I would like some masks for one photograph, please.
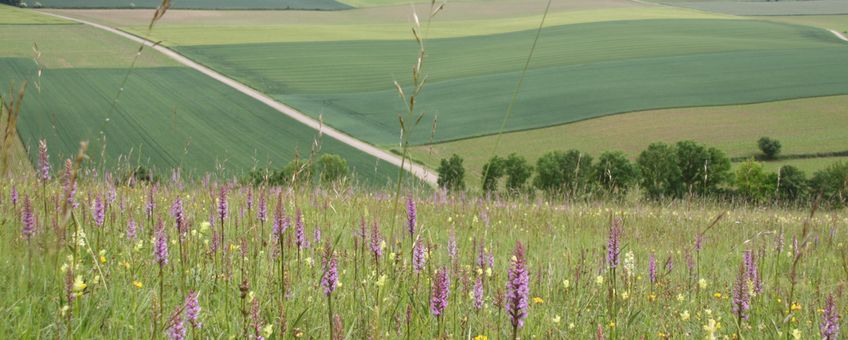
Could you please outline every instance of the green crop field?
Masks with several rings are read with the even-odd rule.
[[[494,153],[503,156],[514,151],[533,162],[545,152],[556,150],[578,149],[595,156],[607,150],[620,150],[634,158],[651,143],[659,141],[670,143],[690,139],[717,147],[732,157],[752,157],[758,154],[756,140],[763,136],[769,136],[782,141],[784,154],[803,154],[848,150],[848,134],[844,134],[844,127],[848,125],[848,96],[834,96],[745,105],[658,110],[620,114],[553,127],[502,134],[498,151],[493,151],[496,135],[412,148],[412,157],[435,168],[441,158],[446,158],[455,153],[464,156],[468,173],[476,182],[483,165]],[[784,161],[810,171],[818,170],[834,162],[838,158],[821,158]],[[773,170],[785,162],[768,162],[766,167]]]
[[[645,20],[609,22],[549,27],[544,32],[513,117],[507,124],[507,130],[531,129],[623,112],[661,108],[760,102],[802,97],[848,93],[848,65],[843,62],[848,55],[848,48],[829,32],[809,27],[744,20]],[[397,143],[397,125],[394,118],[401,105],[392,86],[393,80],[406,81],[409,66],[414,59],[414,43],[409,41],[341,41],[334,42],[223,45],[215,46],[179,46],[177,50],[313,115],[323,114],[329,124],[376,144],[386,145]],[[534,33],[530,30],[511,33],[429,41],[427,70],[430,83],[420,101],[423,109],[438,117],[438,128],[432,141],[445,141],[497,132]],[[412,135],[413,142],[419,144],[431,142],[429,126]]]
[[[351,8],[350,6],[331,0],[240,0],[236,1],[226,0],[181,0],[172,2],[172,7],[177,9],[264,9],[285,10],[289,9],[308,10],[339,10]],[[53,8],[155,8],[162,4],[162,0],[39,0],[37,1],[25,1],[29,6]]]
[[[706,11],[736,15],[753,16],[792,15],[823,15],[848,14],[848,2],[841,0],[815,0],[813,1],[771,1],[767,2],[763,1],[692,1],[674,2],[672,5]]]
[[[18,127],[20,138],[26,148],[33,151],[39,138],[45,138],[56,156],[51,160],[57,164],[76,153],[81,140],[90,140],[94,162],[100,162],[103,136],[106,142],[105,163],[114,166],[120,156],[131,156],[143,165],[163,169],[179,166],[188,172],[201,173],[225,166],[235,174],[242,174],[255,167],[282,166],[299,154],[308,158],[317,132],[252,99],[191,69],[180,67],[152,50],[146,50],[129,76],[127,70],[138,47],[122,38],[81,25],[5,25],[13,34],[0,33],[0,43],[7,47],[0,54],[0,73],[3,83],[30,81]],[[343,155],[362,181],[384,185],[387,179],[397,173],[395,168],[325,136],[321,141],[321,152]],[[32,43],[37,43],[42,54],[39,60],[44,69],[40,78],[32,58]],[[123,87],[115,111],[111,104]],[[123,79],[128,76],[128,82],[122,87]],[[1,14],[10,7],[0,7]],[[30,152],[30,157],[34,160],[37,154]]]
[[[55,24],[70,23],[69,21],[39,14],[26,10],[8,6],[0,5],[3,9],[0,9],[0,25],[9,25],[32,24],[40,25],[41,24]]]
[[[762,19],[772,21],[782,22],[801,25],[805,25],[817,27],[824,29],[831,29],[843,33],[848,32],[848,15],[819,15],[801,16],[798,15],[794,16],[776,16],[762,17]]]

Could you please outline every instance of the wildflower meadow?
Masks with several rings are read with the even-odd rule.
[[[779,209],[709,201],[625,202],[564,201],[555,197],[476,195],[407,187],[402,194],[342,184],[320,186],[254,186],[216,175],[183,179],[177,170],[167,180],[145,181],[83,166],[81,159],[65,161],[63,168],[51,168],[47,143],[42,143],[37,171],[15,174],[0,181],[0,252],[2,331],[8,338],[309,339],[393,339],[397,338],[506,339],[761,338],[806,339],[815,338],[838,339],[846,304],[845,280],[848,276],[847,220],[839,210],[819,209],[814,202],[807,208]]]

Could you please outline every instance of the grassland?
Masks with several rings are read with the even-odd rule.
[[[187,9],[259,9],[282,10],[296,9],[301,10],[339,10],[352,8],[350,6],[331,0],[240,0],[236,1],[224,0],[181,0],[172,2],[172,8]],[[159,0],[37,0],[43,7],[54,8],[156,8],[163,3]],[[27,1],[32,7],[37,1]]]
[[[157,29],[153,38],[171,46],[200,45],[228,45],[291,42],[321,42],[391,40],[409,40],[410,10],[406,7],[403,13],[393,13],[394,19],[389,16],[384,20],[349,15],[344,12],[322,13],[311,17],[287,20],[273,14],[259,14],[259,20],[254,19],[248,23],[248,15],[244,14],[202,16],[201,19],[176,19],[170,24],[166,22]],[[733,17],[684,9],[652,8],[622,8],[552,12],[546,20],[547,26],[555,26],[610,21],[662,19],[732,19]],[[528,15],[501,18],[496,15],[483,15],[479,18],[441,20],[437,19],[427,31],[428,38],[449,38],[488,35],[527,30],[537,28],[544,8],[543,3]],[[123,22],[120,26],[131,32],[142,35],[146,29],[145,24],[129,25]],[[88,14],[96,19],[103,16]],[[425,13],[430,9],[421,9]]]
[[[105,333],[137,338],[162,338],[183,328],[191,338],[249,338],[258,334],[268,338],[331,338],[331,331],[349,338],[459,338],[464,337],[513,338],[513,329],[503,302],[508,275],[515,262],[526,263],[528,291],[506,296],[527,301],[526,318],[516,334],[522,338],[593,338],[599,331],[610,338],[652,338],[660,334],[696,338],[718,337],[777,338],[792,333],[811,338],[818,337],[823,308],[844,311],[846,297],[837,293],[847,280],[841,268],[848,224],[843,211],[820,212],[807,221],[804,211],[724,205],[701,202],[595,204],[525,199],[495,199],[408,193],[417,206],[411,234],[403,210],[395,213],[385,195],[355,190],[315,191],[285,187],[259,188],[224,185],[225,178],[213,177],[209,184],[160,182],[156,190],[143,184],[136,187],[118,186],[84,174],[80,179],[71,216],[51,202],[63,192],[61,176],[45,184],[20,174],[0,183],[4,198],[15,188],[19,195],[15,205],[6,197],[0,203],[0,243],[0,271],[6,279],[0,297],[3,313],[0,331],[13,338],[99,338]],[[435,272],[450,271],[449,292],[441,317],[434,316],[430,309]],[[749,303],[744,315],[733,313],[734,294]],[[300,222],[272,233],[272,225],[289,219]],[[28,230],[20,217],[31,214],[36,223]],[[413,239],[427,256],[413,256]],[[739,274],[747,255],[751,274]],[[833,295],[835,307],[827,308],[825,300]],[[404,228],[393,227],[390,221],[403,220]],[[526,251],[515,253],[518,241]],[[611,226],[612,217],[623,219]],[[609,237],[611,229],[621,232]]]
[[[812,15],[810,16],[772,16],[762,18],[766,20],[818,27],[824,29],[829,29],[841,32],[848,32],[848,15]]]
[[[795,15],[823,15],[848,14],[848,3],[841,0],[818,0],[814,1],[729,1],[675,2],[673,5],[700,10],[734,15],[753,16],[771,16],[776,15],[780,16]]]
[[[31,11],[3,5],[0,5],[4,7],[0,11],[0,25],[7,25],[34,24],[38,25],[45,24],[57,24],[70,23],[72,22],[57,18],[34,13]]]
[[[0,34],[0,42],[7,47],[0,56],[0,71],[4,83],[27,81],[31,82],[18,126],[21,140],[30,151],[40,138],[45,138],[56,156],[52,160],[58,166],[65,158],[75,154],[81,140],[91,140],[94,160],[113,167],[121,156],[132,156],[133,162],[159,169],[181,166],[186,172],[195,174],[213,170],[223,165],[240,175],[255,167],[273,166],[280,167],[296,156],[308,157],[317,132],[252,99],[190,69],[176,66],[173,62],[151,51],[145,51],[124,85],[123,81],[138,48],[131,43],[82,25],[6,25],[14,34]],[[362,182],[382,184],[397,173],[395,168],[330,138],[324,137],[321,152],[343,154]],[[32,45],[35,41],[43,55],[39,61],[45,68],[40,78],[32,58]],[[105,158],[101,157],[102,137],[106,140]],[[122,88],[122,95],[113,110],[112,104]],[[35,88],[34,83],[40,84],[40,91]],[[38,156],[30,153],[31,160]],[[10,7],[0,7],[1,12]]]
[[[808,96],[842,94],[848,91],[842,84],[848,68],[842,61],[848,51],[830,33],[813,28],[742,20],[647,20],[631,22],[611,22],[551,27],[544,32],[513,119],[506,124],[509,130],[536,128],[615,113],[667,107],[681,107],[766,101]],[[178,47],[179,51],[314,115],[323,114],[331,125],[377,144],[392,144],[398,139],[393,117],[401,105],[391,85],[395,79],[403,81],[409,61],[414,59],[413,44],[407,41],[345,41],[341,42],[262,44]],[[528,44],[534,32],[524,31],[497,35],[431,40],[428,44],[430,85],[421,100],[424,109],[439,117],[439,127],[433,140],[443,141],[497,132],[505,109],[527,51],[516,47]],[[431,141],[429,128],[412,137],[415,144]]]
[[[533,162],[546,151],[577,149],[596,156],[607,150],[623,151],[634,158],[651,143],[659,141],[671,143],[681,140],[691,139],[717,147],[732,157],[752,157],[758,153],[756,141],[759,137],[770,136],[781,140],[784,154],[803,154],[819,152],[848,150],[848,136],[844,132],[844,127],[848,125],[848,96],[835,96],[746,105],[657,110],[622,114],[593,119],[560,126],[503,134],[496,154],[503,155],[514,152],[526,157]],[[440,159],[455,153],[464,156],[467,173],[472,178],[471,182],[476,184],[483,164],[491,157],[496,137],[489,136],[439,144],[420,146],[412,149],[413,158],[431,166],[437,166]],[[776,168],[778,164],[789,163],[810,171],[821,169],[837,160],[836,158],[820,158],[766,163],[769,169]]]

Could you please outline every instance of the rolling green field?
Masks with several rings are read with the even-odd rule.
[[[673,5],[700,10],[734,15],[755,16],[790,15],[823,15],[848,14],[848,2],[841,0],[815,0],[813,1],[703,1],[691,1],[674,2]]]
[[[764,135],[776,138],[782,142],[784,154],[804,154],[828,151],[848,151],[848,136],[843,132],[848,123],[848,96],[834,96],[745,105],[657,110],[614,115],[553,127],[503,134],[496,154],[504,156],[514,151],[533,162],[547,151],[577,149],[595,156],[607,150],[620,150],[634,158],[651,143],[659,141],[670,143],[690,139],[717,147],[732,157],[752,157],[759,153],[755,141]],[[419,146],[412,149],[412,157],[432,167],[437,166],[440,159],[455,153],[464,156],[467,173],[477,183],[483,164],[492,156],[496,136],[489,136],[439,144]],[[776,170],[779,164],[789,163],[808,171],[818,170],[834,162],[839,158],[819,158],[764,163],[769,170]]]
[[[773,21],[802,25],[807,25],[817,27],[824,29],[831,29],[843,33],[848,32],[848,15],[812,15],[810,16],[773,16],[765,17],[762,19]]]
[[[36,146],[38,138],[45,138],[55,157],[51,159],[57,167],[67,156],[75,155],[81,140],[91,140],[92,160],[99,165],[102,147],[100,130],[106,138],[105,165],[115,165],[120,156],[131,156],[133,161],[151,167],[162,169],[180,166],[188,173],[198,174],[224,166],[235,175],[244,173],[255,167],[273,166],[281,168],[299,152],[302,157],[308,157],[317,132],[232,89],[188,68],[175,66],[173,62],[147,49],[130,75],[114,111],[112,106],[138,47],[119,37],[80,25],[6,25],[14,35],[0,34],[0,43],[8,47],[0,55],[0,73],[3,83],[30,81],[18,127],[19,135],[25,147],[31,150]],[[342,154],[361,181],[384,185],[388,178],[397,174],[395,168],[325,136],[320,152]],[[32,58],[32,42],[37,42],[42,55],[40,62],[45,68],[41,77],[37,77],[37,67]],[[29,153],[33,161],[38,153]],[[9,7],[0,7],[1,13]],[[33,83],[41,85],[39,91]]]
[[[608,22],[550,27],[544,31],[513,117],[507,124],[507,130],[541,128],[616,113],[670,107],[683,107],[758,102],[794,98],[848,93],[848,66],[843,62],[848,55],[848,48],[829,32],[809,27],[744,20],[646,20]],[[391,84],[395,79],[404,82],[409,65],[414,58],[414,43],[409,41],[340,41],[333,42],[223,45],[209,46],[178,46],[177,50],[315,116],[323,114],[328,124],[376,144],[385,145],[396,143],[398,137],[395,116],[401,105]],[[429,41],[427,70],[430,83],[420,101],[421,108],[438,118],[438,128],[432,141],[447,141],[497,132],[534,33],[530,30],[511,33]],[[412,136],[413,143],[420,144],[431,142],[429,123]]]
[[[172,2],[172,8],[179,9],[261,9],[284,10],[292,9],[305,10],[339,10],[352,8],[350,6],[331,0],[240,0],[236,1],[224,0],[181,0]],[[54,8],[156,8],[162,4],[162,0],[39,0],[37,1],[26,1],[30,6],[34,6],[36,2],[40,3],[43,7]]]

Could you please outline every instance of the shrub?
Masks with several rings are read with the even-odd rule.
[[[291,185],[310,183],[313,177],[313,164],[298,158],[292,160],[275,175],[273,181],[279,185],[286,184],[293,184]]]
[[[772,139],[768,137],[761,137],[758,141],[758,146],[764,155],[766,159],[775,159],[778,154],[780,153],[781,149],[781,144],[778,140]]]
[[[536,171],[536,177],[533,184],[538,188],[550,194],[561,193],[575,195],[579,192],[588,189],[588,184],[592,174],[591,169],[592,157],[576,150],[570,150],[566,152],[560,151],[553,151],[545,154],[537,160]]]
[[[511,194],[516,194],[525,190],[526,184],[533,172],[533,168],[525,158],[514,153],[513,153],[508,156],[504,162],[504,169],[507,176],[506,189]]]
[[[836,207],[840,207],[845,206],[848,201],[848,162],[837,162],[825,169],[816,172],[810,182],[811,187],[817,194],[820,193],[824,202]]]
[[[674,148],[664,143],[653,143],[639,155],[637,162],[641,176],[640,185],[643,190],[646,197],[653,200],[661,199],[666,197],[671,198],[679,197],[682,191],[681,178],[681,171],[678,164],[677,155]]]
[[[453,154],[450,159],[442,159],[439,168],[437,169],[438,175],[438,187],[453,191],[454,190],[464,190],[465,188],[464,176],[465,172],[463,165],[463,159],[456,154]]]
[[[804,172],[793,166],[789,165],[784,165],[779,170],[777,176],[777,193],[779,199],[789,201],[798,201],[807,198],[809,189],[808,181]]]
[[[328,184],[346,179],[349,175],[350,172],[347,161],[340,156],[335,154],[324,154],[319,158],[317,166],[320,173],[320,180],[322,184]]]
[[[624,195],[632,185],[636,183],[638,179],[638,169],[627,157],[623,152],[617,151],[610,151],[602,153],[593,169],[594,179],[600,188],[608,194],[617,195]]]
[[[483,192],[492,192],[497,190],[499,179],[503,176],[504,172],[505,160],[497,156],[493,156],[483,167],[481,172],[482,178],[482,188]]]
[[[738,194],[749,202],[760,203],[764,202],[771,196],[775,189],[776,183],[776,178],[773,178],[763,171],[762,163],[749,160],[740,165],[736,172],[736,185]]]

